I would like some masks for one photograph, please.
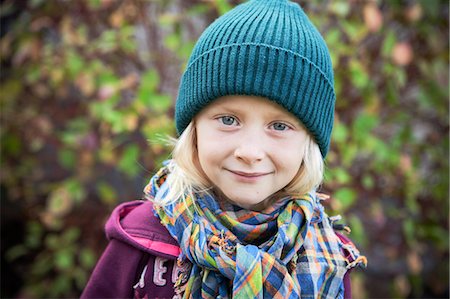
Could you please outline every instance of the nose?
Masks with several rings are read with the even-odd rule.
[[[252,134],[252,136],[248,136],[251,134],[246,134],[245,136],[241,136],[237,146],[234,152],[235,158],[247,164],[253,164],[260,161],[265,157],[266,153],[264,146],[263,137],[256,134]]]

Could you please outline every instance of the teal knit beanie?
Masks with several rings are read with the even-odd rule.
[[[323,159],[328,152],[334,116],[334,104],[335,100],[333,72],[332,65],[328,49],[321,35],[298,4],[285,0],[251,0],[236,7],[216,20],[204,31],[194,48],[185,71],[181,79],[175,112],[176,126],[180,135],[198,112],[216,98],[228,95],[251,95],[265,97],[279,104],[296,116],[310,132],[319,146]]]

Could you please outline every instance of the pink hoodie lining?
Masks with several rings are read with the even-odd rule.
[[[181,251],[179,247],[174,245],[169,244],[162,242],[155,241],[144,238],[133,236],[132,238],[141,245],[147,248],[164,254],[168,254],[173,256],[178,257]]]

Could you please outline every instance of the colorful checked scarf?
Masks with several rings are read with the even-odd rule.
[[[334,232],[321,204],[313,193],[297,198],[284,198],[262,212],[249,211],[226,202],[218,201],[209,195],[198,195],[195,199],[188,197],[183,201],[164,206],[157,206],[158,198],[164,197],[170,187],[164,182],[168,173],[164,167],[152,179],[146,189],[147,195],[155,200],[155,212],[170,233],[178,242],[182,251],[179,262],[184,265],[186,275],[181,275],[176,285],[178,292],[185,298],[343,298],[343,278],[348,263],[342,253],[342,244]],[[355,248],[354,254],[359,254]]]

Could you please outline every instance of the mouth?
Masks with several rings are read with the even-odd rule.
[[[235,175],[236,175],[243,178],[254,179],[268,175],[272,173],[273,172],[247,172],[234,170],[226,169],[228,171]]]

